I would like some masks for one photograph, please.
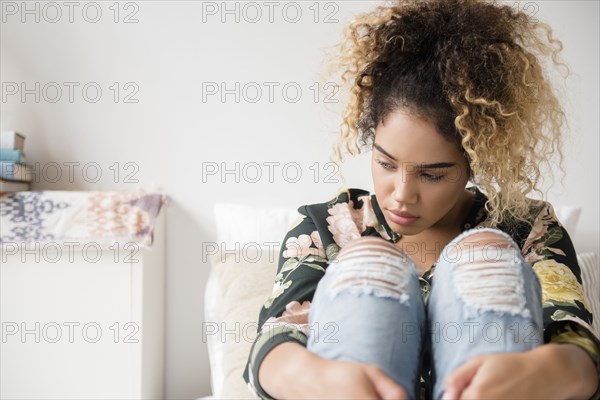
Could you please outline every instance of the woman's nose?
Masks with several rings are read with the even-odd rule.
[[[417,202],[418,196],[418,183],[413,174],[400,173],[398,178],[395,183],[395,189],[393,195],[394,200],[400,203],[413,204]]]

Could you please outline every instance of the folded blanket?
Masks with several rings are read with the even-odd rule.
[[[168,204],[169,200],[168,196],[158,193],[107,191],[23,191],[0,195],[0,246],[4,247],[18,245],[42,245],[53,243],[75,242],[80,245],[93,242],[103,248],[122,246],[128,243],[135,243],[141,247],[150,248],[153,241],[153,228],[162,206]]]

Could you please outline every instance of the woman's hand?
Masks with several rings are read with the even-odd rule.
[[[385,374],[381,369],[374,365],[348,361],[329,360],[311,352],[299,343],[287,342],[277,346],[269,352],[263,361],[258,373],[260,385],[272,398],[281,399],[405,399],[406,395],[402,387]]]
[[[323,398],[329,397],[339,399],[371,399],[400,400],[408,398],[403,388],[394,381],[388,376],[377,366],[370,364],[364,364],[348,361],[340,361],[326,360],[323,366],[323,380],[321,383],[324,389]]]
[[[338,361],[325,359],[307,350],[307,348],[297,343],[290,342],[277,345],[265,358],[259,370],[259,381],[261,385],[271,397],[279,399],[375,399],[395,400],[408,398],[404,390],[375,365],[365,364],[349,361]]]
[[[571,345],[543,345],[535,349],[525,352],[491,354],[473,357],[448,375],[444,382],[445,389],[443,399],[483,399],[528,398],[560,399],[575,398],[589,398],[594,392],[589,377],[597,380],[591,359],[581,349]]]

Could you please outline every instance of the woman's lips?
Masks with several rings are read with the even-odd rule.
[[[419,217],[418,217],[406,212],[403,212],[387,210],[390,220],[395,223],[402,225],[407,225],[412,223],[416,221]]]

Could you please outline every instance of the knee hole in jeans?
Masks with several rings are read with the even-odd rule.
[[[356,294],[371,294],[378,297],[386,297],[396,299],[402,303],[407,303],[409,299],[407,288],[407,283],[416,272],[416,268],[413,263],[400,248],[380,238],[370,237],[362,237],[346,244],[341,250],[334,264],[328,267],[328,272],[331,276],[331,281],[328,290],[329,297],[332,299],[340,293],[345,292]]]
[[[519,256],[519,249],[503,235],[487,231],[489,232],[476,232],[460,239],[455,244],[447,253],[448,258],[453,261],[448,263],[451,267],[451,274],[456,291],[467,307],[481,311],[493,311],[501,313],[507,313],[528,317],[530,313],[526,306],[526,300],[522,267]]]

